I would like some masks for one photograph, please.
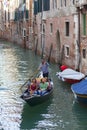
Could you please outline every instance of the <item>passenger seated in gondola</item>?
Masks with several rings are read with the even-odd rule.
[[[47,83],[45,78],[42,78],[41,81],[40,85],[39,83],[40,88],[42,91],[47,89],[48,83],[48,81]]]
[[[46,77],[44,78],[42,78],[41,81],[38,82],[37,79],[32,79],[31,84],[29,86],[28,91],[31,96],[33,94],[38,95],[44,95],[46,93],[51,90],[52,86],[51,79],[49,79]]]
[[[29,88],[29,91],[31,95],[34,94],[35,90],[36,92],[38,88],[38,85],[36,79],[32,79],[32,81]]]
[[[49,84],[47,81],[47,78],[42,78],[40,83],[39,86],[38,94],[42,95],[46,93],[47,92],[47,88]]]
[[[50,78],[49,80],[48,78],[48,82],[47,91],[50,91],[52,89],[53,83]]]

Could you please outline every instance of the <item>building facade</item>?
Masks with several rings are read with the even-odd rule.
[[[34,50],[36,54],[37,53],[40,54],[42,58],[46,56],[48,61],[52,61],[57,63],[61,65],[64,64],[72,68],[77,69],[82,72],[87,73],[87,64],[86,66],[87,58],[87,0],[0,0],[0,38],[3,38],[10,41],[17,43],[26,48],[30,48]]]
[[[0,28],[4,27],[2,28],[4,29],[0,29],[0,38],[3,38],[10,41],[20,44],[21,46],[29,48],[31,45],[32,39],[32,22],[33,16],[32,18],[33,12],[33,4],[32,0],[1,0],[0,4],[1,6],[1,11],[0,24]],[[28,36],[30,36],[31,34],[31,37]]]
[[[42,0],[36,0],[34,4],[35,6],[35,14],[34,12],[35,20],[34,30],[35,36],[34,34],[35,44],[35,45],[39,46],[37,47],[40,54],[45,54],[48,59],[50,55],[51,59],[52,60],[53,60],[57,63],[61,64],[65,64],[70,67],[86,73],[87,68],[86,65],[86,39],[87,33],[86,35],[87,27],[87,11],[86,13],[87,0],[64,0],[48,0],[48,2],[46,5],[45,0],[41,1]],[[44,7],[48,6],[47,7],[47,8]],[[37,7],[37,11],[36,9]]]

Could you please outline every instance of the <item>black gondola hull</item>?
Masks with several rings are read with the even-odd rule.
[[[30,106],[34,106],[42,103],[48,100],[53,94],[53,89],[54,89],[53,87],[50,91],[43,95],[36,95],[29,97],[22,97],[24,101],[25,100]]]

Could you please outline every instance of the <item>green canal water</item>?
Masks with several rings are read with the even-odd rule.
[[[53,80],[55,89],[54,87],[53,97],[51,97],[51,99],[44,103],[34,107],[31,107],[25,102],[20,98],[21,92],[21,87],[28,78],[35,72],[39,65],[41,61],[41,60],[40,56],[35,55],[35,53],[30,50],[26,50],[14,44],[6,42],[1,41],[0,44],[0,130],[87,130],[87,107],[80,104],[76,102],[75,101],[73,94],[70,87],[72,85],[63,82],[59,80],[56,76],[56,73],[59,69],[57,65],[55,64],[50,63],[50,74]]]

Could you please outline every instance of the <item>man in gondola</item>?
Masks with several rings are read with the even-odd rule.
[[[45,62],[47,61],[43,58],[41,63],[38,69],[39,70],[43,72],[43,77],[48,77],[49,73],[49,66],[48,62]]]

